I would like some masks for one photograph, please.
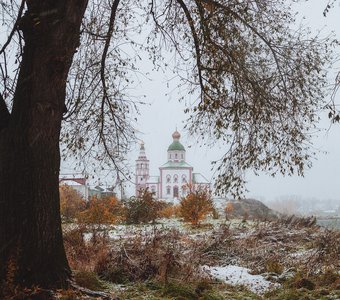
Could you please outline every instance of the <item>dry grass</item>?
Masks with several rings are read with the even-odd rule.
[[[98,278],[103,279],[114,283],[133,284],[153,281],[164,286],[178,282],[191,285],[204,280],[209,286],[213,281],[200,271],[200,265],[221,266],[230,264],[250,268],[254,274],[262,274],[271,280],[282,284],[283,289],[264,296],[264,299],[288,299],[308,294],[309,299],[319,299],[317,295],[339,290],[340,286],[339,278],[340,262],[340,232],[328,230],[314,225],[308,226],[299,223],[287,225],[284,220],[276,222],[238,223],[224,223],[219,226],[199,228],[183,227],[179,230],[166,228],[160,229],[155,226],[146,230],[139,226],[130,228],[129,236],[111,240],[101,235],[96,235],[96,241],[84,241],[84,228],[68,231],[65,235],[65,244],[71,267],[81,274],[84,284],[78,277],[77,282],[89,287],[93,284],[98,284]],[[158,296],[154,299],[169,299]],[[299,290],[304,290],[305,294]]]
[[[114,243],[110,251],[99,260],[95,268],[96,272],[104,279],[117,283],[142,281],[154,279],[165,283],[172,279],[179,279],[184,281],[195,280],[198,278],[200,261],[199,256],[194,247],[190,248],[190,242],[185,235],[181,234],[178,230],[159,230],[156,229],[152,232],[146,233],[127,240],[123,239]]]
[[[72,270],[89,272],[93,272],[96,265],[99,260],[108,253],[110,246],[110,241],[105,232],[97,233],[87,242],[84,237],[86,232],[86,227],[79,226],[73,229],[70,229],[64,232],[64,244],[70,266]]]

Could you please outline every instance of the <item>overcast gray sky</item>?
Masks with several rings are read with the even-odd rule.
[[[148,104],[140,109],[141,114],[138,119],[138,129],[142,132],[139,136],[145,143],[147,156],[150,160],[150,175],[159,175],[158,167],[166,162],[166,151],[168,146],[172,141],[171,135],[176,126],[182,135],[181,140],[187,151],[187,162],[194,167],[194,171],[204,174],[209,179],[213,178],[210,162],[221,157],[225,149],[217,148],[198,147],[194,138],[189,136],[183,130],[186,117],[183,111],[185,105],[177,101],[176,81],[167,82],[169,74],[160,73],[152,73],[152,81],[144,80],[141,85],[139,94],[145,94]],[[270,200],[283,196],[296,195],[303,197],[314,197],[322,199],[335,198],[340,199],[340,124],[333,125],[331,129],[327,130],[330,124],[325,115],[320,125],[323,129],[315,139],[315,147],[320,150],[313,168],[307,171],[305,178],[293,177],[287,178],[280,176],[272,178],[265,175],[255,176],[251,174],[247,176],[249,192],[247,196],[261,199]],[[321,35],[326,35],[333,31],[336,38],[340,41],[340,28],[339,24],[340,10],[339,1],[325,19],[323,15],[323,10],[328,1],[314,0],[306,3],[304,2],[297,5],[299,13],[297,19],[304,24],[310,26],[315,33],[321,29]],[[138,144],[128,157],[132,166],[138,154]],[[330,83],[332,83],[335,75],[338,70],[331,70]],[[133,188],[129,187],[128,193],[133,194]],[[144,68],[151,70],[151,63]]]

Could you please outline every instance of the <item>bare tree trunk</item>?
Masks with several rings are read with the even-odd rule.
[[[0,126],[0,286],[5,288],[11,285],[57,287],[65,286],[70,275],[70,271],[63,246],[60,215],[58,182],[60,163],[59,140],[65,97],[66,80],[74,53],[78,47],[80,26],[88,0],[46,0],[44,1],[27,1],[28,9],[20,23],[20,28],[24,35],[25,45],[11,113],[7,122]],[[2,102],[0,113],[6,113]]]

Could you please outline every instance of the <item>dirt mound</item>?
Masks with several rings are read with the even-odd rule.
[[[260,220],[277,220],[281,215],[277,212],[269,208],[259,200],[251,199],[243,199],[239,200],[231,200],[226,203],[231,203],[232,207],[231,211],[228,213],[228,217],[233,218],[255,219]]]

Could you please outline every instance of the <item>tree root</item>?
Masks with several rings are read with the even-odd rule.
[[[117,297],[104,292],[99,291],[95,291],[82,287],[71,281],[70,283],[70,287],[75,290],[79,291],[79,292],[88,296],[93,297],[99,298],[103,300],[119,300],[119,298]]]

